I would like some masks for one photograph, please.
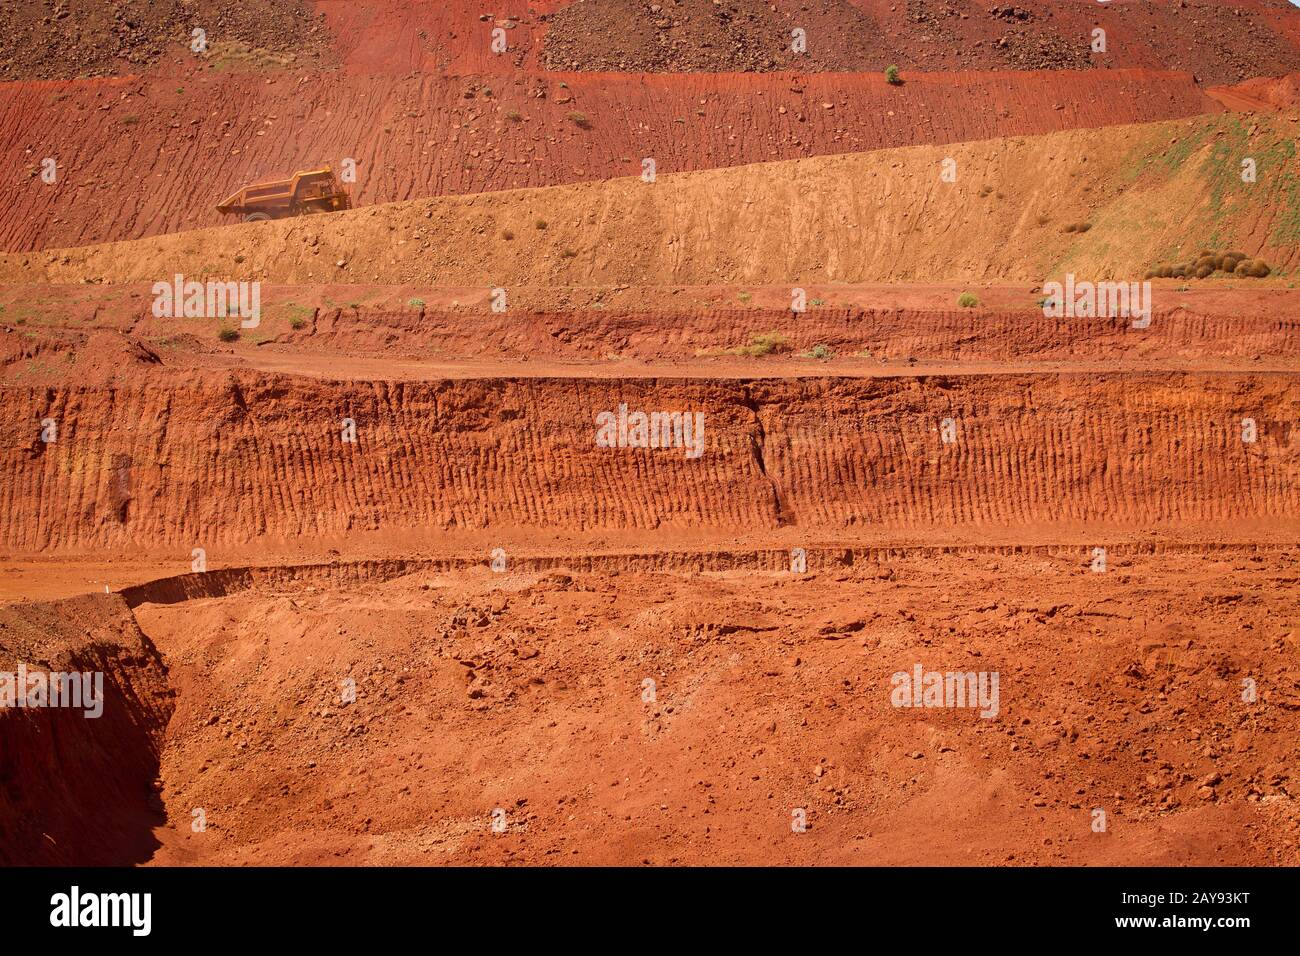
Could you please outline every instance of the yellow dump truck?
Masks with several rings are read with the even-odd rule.
[[[350,196],[335,176],[330,166],[319,169],[296,172],[290,179],[254,184],[245,186],[217,205],[217,210],[223,214],[239,216],[244,222],[251,222],[348,209],[352,207]]]

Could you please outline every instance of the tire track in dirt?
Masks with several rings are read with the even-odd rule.
[[[231,544],[262,538],[312,538],[378,529],[552,528],[565,530],[687,528],[772,530],[787,512],[804,529],[843,529],[859,522],[878,530],[1076,525],[1177,527],[1205,522],[1292,521],[1300,509],[1300,397],[1291,374],[1194,374],[925,376],[913,379],[811,379],[720,382],[657,380],[488,380],[427,383],[329,383],[242,374],[230,377],[247,397],[248,416],[213,401],[222,377],[209,373],[181,386],[3,388],[6,487],[0,541],[14,550]],[[695,410],[706,415],[705,452],[693,461],[681,449],[597,448],[595,414],[625,404],[632,410]],[[111,501],[118,461],[130,462],[131,509],[120,514]],[[59,441],[43,447],[35,436],[46,416],[60,421]],[[1244,417],[1257,421],[1258,442],[1247,446],[1241,438]],[[357,422],[356,444],[339,439],[345,417]],[[761,467],[754,432],[754,415],[763,417]],[[941,420],[955,421],[955,442],[944,443]]]

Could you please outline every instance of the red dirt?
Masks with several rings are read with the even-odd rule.
[[[1300,12],[1283,0],[1234,4],[1201,0],[1117,0],[1109,3],[1035,2],[990,5],[984,0],[726,0],[673,0],[652,6],[639,0],[578,0],[551,16],[541,61],[550,68],[655,72],[769,70],[882,72],[890,63],[908,71],[1133,68],[1188,70],[1208,83],[1227,83],[1250,76],[1282,74],[1300,68]],[[791,30],[806,30],[807,54],[791,51]],[[1106,31],[1106,51],[1091,50],[1094,27]]]
[[[1275,75],[1300,69],[1300,14],[1284,0],[1112,0],[1108,5],[1040,0],[1001,5],[975,0],[731,0],[720,6],[698,0],[671,0],[662,6],[675,16],[689,8],[694,25],[672,31],[683,47],[665,57],[654,39],[649,5],[628,0],[571,3],[566,0],[498,0],[486,20],[482,4],[468,0],[315,0],[309,7],[328,29],[313,36],[294,0],[254,0],[240,5],[240,17],[223,17],[230,0],[201,0],[197,9],[215,42],[237,41],[289,52],[358,73],[440,73],[457,76],[539,72],[576,56],[583,70],[707,69],[720,72],[778,68],[807,73],[822,70],[879,72],[891,62],[911,71],[1131,68],[1190,71],[1206,83],[1230,83],[1251,76]],[[192,74],[197,62],[186,46],[185,17],[171,14],[168,1],[133,7],[134,21],[145,29],[119,30],[118,70],[169,76]],[[20,31],[33,17],[14,17],[25,43],[12,43],[10,79],[113,71],[117,47],[81,42],[77,53],[55,54]],[[98,18],[108,25],[107,0],[70,0],[78,9],[55,25],[55,42],[68,43]],[[263,70],[275,62],[236,59],[197,63],[199,69]],[[788,53],[791,25],[803,26],[810,38],[809,55],[796,58]],[[1109,47],[1105,55],[1088,50],[1093,26],[1106,28]],[[491,50],[491,30],[505,28],[509,50],[499,55]],[[722,10],[732,25],[719,32],[709,26]],[[40,40],[49,45],[50,27],[41,25]],[[992,11],[1025,10],[1027,19]],[[32,6],[39,0],[5,0]]]
[[[1139,370],[1274,371],[1300,368],[1300,292],[1285,289],[1251,290],[1242,281],[1236,289],[1178,291],[1164,283],[1153,291],[1152,325],[1138,335],[1124,318],[1049,320],[1035,304],[1042,292],[1026,287],[979,287],[980,309],[953,308],[962,287],[810,287],[811,309],[799,315],[778,307],[789,289],[751,288],[742,307],[733,289],[629,290],[618,293],[521,289],[515,301],[528,318],[485,311],[487,291],[372,287],[264,287],[262,324],[232,344],[218,340],[218,324],[209,320],[159,319],[148,313],[148,287],[66,287],[41,289],[37,313],[28,286],[0,290],[2,314],[34,320],[0,327],[0,379],[8,383],[131,385],[143,374],[164,379],[192,369],[254,369],[337,379],[374,377],[390,381],[495,377],[683,377],[892,376],[942,372]],[[742,349],[762,333],[777,333],[784,342],[770,354],[747,357]],[[833,357],[819,361],[804,353],[821,344],[830,348]]]
[[[319,65],[330,59],[329,37],[305,0],[49,0],[0,0],[4,29],[0,31],[0,81],[118,75],[148,69],[169,56],[183,61],[196,59],[189,48],[193,28],[203,29],[212,43],[204,53],[220,59],[237,44],[250,51],[256,49],[285,61]]]
[[[733,76],[728,78],[576,75],[565,78],[521,76],[509,81],[343,74],[200,77],[176,87],[174,81],[137,79],[72,85],[18,84],[0,85],[0,162],[20,172],[0,187],[0,249],[26,250],[119,240],[226,223],[214,206],[243,184],[350,157],[357,161],[357,182],[349,187],[359,206],[431,196],[558,184],[641,174],[643,157],[655,157],[660,174],[922,143],[941,143],[1188,116],[1219,109],[1182,74],[1113,73],[963,74],[920,77],[895,90],[877,76],[827,75],[811,77]],[[57,159],[60,180],[49,186],[38,177],[44,156]],[[588,117],[590,129],[582,129],[568,117],[575,111]]]
[[[1244,112],[1251,111],[1283,111],[1300,109],[1300,72],[1279,77],[1251,79],[1232,86],[1213,87],[1206,90],[1208,95],[1221,103],[1229,110]]]
[[[1300,601],[1300,338],[1292,175],[1296,115],[1199,116],[1294,109],[1294,77],[1221,85],[1299,68],[1300,15],[1279,0],[1022,4],[1027,15],[962,0],[853,0],[879,27],[864,36],[833,0],[657,4],[734,21],[711,37],[677,27],[675,53],[641,41],[643,4],[445,0],[321,0],[334,70],[282,70],[273,51],[233,48],[202,62],[146,29],[139,77],[0,84],[0,249],[0,346],[0,676],[20,663],[106,674],[105,716],[0,707],[0,864],[1300,864]],[[1270,258],[1270,279],[1155,280],[1149,328],[1116,318],[1045,319],[1039,300],[1047,278],[1128,276],[1211,241]],[[211,204],[235,185],[348,156],[358,159],[357,210],[328,218],[155,236],[217,223]],[[544,51],[620,68],[768,68],[761,34],[796,10],[811,23],[812,69],[839,70],[888,51],[906,72],[900,88],[870,73],[546,73]],[[239,330],[230,317],[154,318],[151,282],[174,273],[266,280],[261,324]],[[915,668],[999,676],[998,709],[897,707],[890,686]],[[702,415],[700,449],[604,447],[596,417],[621,408]],[[249,25],[270,38],[288,0],[258,0]],[[1235,165],[1244,150],[1261,157],[1259,183],[1237,187]],[[1093,21],[1107,24],[1106,60],[1079,49]],[[566,183],[571,187],[452,198],[447,193]],[[646,155],[666,174],[652,188],[632,178]],[[66,244],[149,236],[137,243],[32,252]],[[509,284],[509,312],[488,311],[495,285]],[[38,176],[46,155],[59,157],[57,184]],[[808,311],[790,311],[791,285],[807,289]],[[962,168],[959,182],[938,179],[944,157]],[[505,56],[488,48],[496,27],[511,40]]]
[[[11,551],[235,545],[265,539],[333,537],[353,531],[544,527],[593,533],[634,527],[766,531],[786,524],[878,534],[944,529],[974,537],[981,527],[1022,527],[1037,536],[1078,526],[1192,526],[1273,521],[1292,527],[1300,506],[1300,399],[1292,375],[1164,373],[961,376],[736,381],[551,379],[346,383],[212,372],[135,385],[5,388],[6,506],[0,539]],[[683,453],[610,452],[594,445],[595,415],[621,406],[696,410],[706,415],[705,456],[697,463]],[[944,446],[938,428],[946,417],[960,422],[962,441]],[[41,443],[39,423],[48,417],[64,424],[59,442]],[[1258,443],[1247,447],[1238,434],[1243,416],[1258,421]],[[343,419],[356,421],[357,443],[340,441]],[[600,493],[622,486],[640,489],[634,497]]]
[[[594,562],[584,570],[522,565],[508,576],[400,564],[317,575],[261,575],[252,588],[171,604],[159,591],[133,596],[142,625],[167,653],[179,699],[161,771],[169,817],[154,863],[237,864],[1133,864],[1296,865],[1300,821],[1293,806],[1300,687],[1295,671],[1294,551],[1150,555],[1119,550],[1107,575],[1089,573],[1085,550],[1026,555],[876,556],[809,553],[809,577],[778,570],[786,554],[736,561],[732,570],[638,570],[635,562]],[[925,667],[1001,672],[1001,711],[997,721],[958,711],[891,709],[890,674]],[[1237,705],[1242,675],[1253,675],[1265,694],[1253,709]],[[187,825],[196,806],[207,811],[208,830],[196,835]],[[340,702],[344,679],[356,682],[357,703]],[[790,832],[795,809],[806,810],[808,831]],[[1091,831],[1096,808],[1108,813],[1107,833]]]

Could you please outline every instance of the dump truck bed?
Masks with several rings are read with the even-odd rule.
[[[219,212],[226,214],[252,210],[287,210],[297,201],[325,197],[338,199],[334,208],[350,208],[351,204],[346,193],[334,178],[332,168],[328,166],[320,169],[299,171],[291,178],[246,185],[215,206]],[[327,190],[319,188],[320,184],[328,184]]]

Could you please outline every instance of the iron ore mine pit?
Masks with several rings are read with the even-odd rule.
[[[89,0],[39,30],[20,16],[0,43],[0,149],[14,173],[0,191],[0,865],[81,866],[633,865],[1294,866],[1300,862],[1300,187],[1300,9],[1253,0],[1074,7],[821,1],[799,5],[502,0],[490,15],[464,2],[267,0],[201,51],[158,10],[91,51],[68,22],[108,9]],[[1079,310],[1063,289],[1111,289],[1134,289]],[[199,0],[193,14],[226,24],[224,0]],[[809,57],[784,48],[795,16]]]

